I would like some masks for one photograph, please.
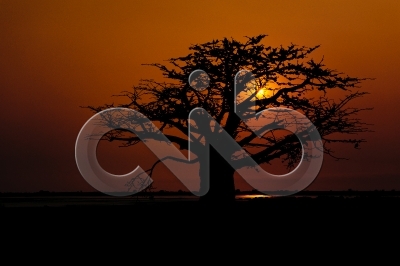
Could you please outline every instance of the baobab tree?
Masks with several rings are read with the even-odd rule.
[[[188,150],[188,139],[194,141],[190,138],[188,116],[194,108],[203,108],[222,129],[243,148],[257,164],[262,165],[278,158],[285,164],[288,170],[293,169],[302,157],[304,149],[298,136],[291,134],[283,134],[275,127],[261,136],[252,130],[236,112],[235,106],[247,103],[249,108],[256,113],[273,108],[287,108],[302,114],[310,120],[320,134],[324,154],[338,159],[342,159],[333,154],[332,143],[346,143],[357,148],[365,139],[357,138],[357,133],[369,131],[367,124],[359,119],[358,113],[372,108],[356,108],[348,106],[353,100],[365,96],[367,92],[359,91],[360,84],[365,78],[352,77],[326,67],[323,60],[316,61],[310,57],[319,46],[308,47],[292,44],[286,47],[273,47],[262,44],[266,35],[247,37],[244,42],[227,38],[189,46],[190,53],[185,56],[168,59],[168,64],[147,64],[160,70],[165,78],[164,82],[153,80],[143,80],[129,91],[122,92],[119,96],[127,99],[129,103],[119,104],[106,104],[102,106],[86,106],[97,114],[109,108],[121,107],[136,110],[158,125],[158,129],[182,150]],[[199,176],[202,181],[202,163],[209,162],[210,180],[208,193],[201,197],[202,200],[233,200],[235,196],[234,174],[236,169],[211,146],[208,156],[200,156],[198,161],[200,165]],[[122,146],[131,146],[140,142],[141,138],[125,129],[116,129],[100,137],[106,141],[120,141]],[[339,90],[343,93],[341,99],[329,97],[332,90]],[[252,77],[247,79],[245,74],[241,81],[237,75],[245,69]],[[245,86],[247,90],[238,91],[236,87],[239,82],[253,86]],[[245,92],[249,101],[238,102],[239,94]],[[154,169],[162,160],[158,160],[147,172],[151,175]],[[199,70],[203,70],[197,77],[189,76]],[[219,130],[209,130],[214,133]]]

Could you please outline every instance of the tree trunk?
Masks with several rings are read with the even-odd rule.
[[[208,193],[200,198],[200,202],[219,202],[217,203],[226,202],[233,202],[235,199],[235,191],[234,180],[233,176],[235,171],[223,157],[210,145],[210,158],[204,158],[204,160],[209,160],[210,166],[210,180],[209,189]],[[204,180],[203,176],[206,174],[204,169],[202,169],[202,164],[200,160],[200,174],[201,180]]]

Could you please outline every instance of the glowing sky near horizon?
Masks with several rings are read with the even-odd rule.
[[[76,138],[81,127],[92,115],[91,111],[79,107],[124,101],[112,96],[129,89],[143,78],[162,78],[157,69],[141,64],[146,63],[164,63],[164,59],[186,55],[190,45],[228,37],[244,40],[244,36],[267,34],[264,43],[274,46],[294,44],[310,46],[321,44],[313,56],[320,60],[323,56],[327,66],[353,76],[376,78],[365,82],[360,89],[372,93],[353,103],[359,107],[374,107],[374,111],[366,112],[361,117],[375,132],[359,135],[368,141],[358,150],[348,146],[338,146],[335,155],[348,157],[350,160],[337,162],[330,158],[325,158],[322,170],[310,189],[326,190],[351,189],[355,190],[400,189],[399,164],[400,147],[397,135],[400,130],[397,122],[400,112],[398,101],[400,94],[398,75],[400,68],[400,5],[397,0],[377,1],[320,1],[316,0],[296,1],[200,1],[98,1],[0,0],[0,93],[1,105],[0,120],[2,124],[0,159],[1,163],[0,192],[51,191],[93,191],[80,175],[75,163],[74,148]],[[150,164],[156,157],[141,146],[131,149],[120,150],[112,143],[100,147],[99,159],[106,169],[122,173],[134,169],[138,164]],[[161,166],[155,173],[155,186],[160,189],[171,190],[184,189],[182,185]],[[238,180],[239,187],[248,188]]]

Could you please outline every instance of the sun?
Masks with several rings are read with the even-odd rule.
[[[256,97],[259,99],[268,98],[272,96],[273,94],[272,90],[267,88],[261,88],[261,90],[260,88],[256,94]]]
[[[263,99],[272,97],[280,88],[279,85],[272,81],[270,81],[265,84],[264,85],[263,87],[259,88],[256,94],[256,97],[259,99]]]
[[[264,85],[266,86],[259,87],[256,85],[249,83],[246,90],[240,92],[237,96],[237,102],[239,103],[249,98],[250,97],[252,98],[251,101],[270,98],[271,97],[275,94],[278,87],[276,84],[269,82],[268,83]]]
[[[261,88],[260,91],[259,89],[256,95],[257,98],[259,99],[264,98],[267,90],[265,88]]]

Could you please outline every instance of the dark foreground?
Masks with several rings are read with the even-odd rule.
[[[400,192],[350,192],[308,192],[285,197],[267,198],[254,196],[248,197],[239,195],[235,202],[228,203],[208,202],[201,202],[195,197],[186,194],[180,195],[173,194],[167,195],[156,195],[136,197],[115,197],[92,193],[87,194],[59,193],[5,194],[0,194],[0,213],[74,213],[83,212],[84,215],[93,214],[131,215],[140,217],[144,215],[159,216],[184,216],[189,214],[200,215],[208,215],[212,213],[216,215],[245,215],[251,217],[263,216],[267,215],[269,219],[280,216],[329,215],[345,215],[349,217],[363,216],[390,217],[396,218],[400,207]]]
[[[311,247],[307,241],[324,248],[326,243],[341,248],[325,248],[335,255],[342,251],[344,245],[349,245],[351,250],[360,244],[383,246],[400,236],[400,197],[396,195],[323,195],[319,194],[294,197],[239,199],[229,204],[212,202],[203,203],[192,197],[156,197],[152,199],[148,197],[137,198],[133,197],[121,198],[98,196],[44,196],[46,195],[0,197],[0,224],[4,234],[12,237],[2,241],[7,245],[16,241],[14,249],[25,243],[30,243],[29,249],[38,246],[43,250],[42,242],[50,247],[61,248],[56,243],[69,243],[71,254],[77,250],[87,251],[88,247],[97,246],[99,251],[111,254],[105,247],[124,246],[131,248],[130,252],[136,255],[138,245],[150,250],[168,247],[175,248],[176,253],[180,252],[179,246],[187,248],[200,243],[214,244],[220,246],[228,244],[251,248],[260,247],[265,248],[269,242],[280,249],[289,247]],[[310,249],[308,257],[315,250]],[[264,259],[264,250],[260,256]]]
[[[90,236],[96,238],[111,237],[136,242],[149,241],[153,244],[160,241],[173,239],[188,241],[206,239],[218,239],[225,235],[242,238],[243,244],[252,244],[256,241],[275,241],[279,239],[292,243],[305,238],[315,241],[319,238],[329,242],[333,239],[346,240],[353,244],[356,239],[366,239],[367,244],[371,236],[382,238],[381,243],[386,243],[387,238],[393,239],[400,235],[400,197],[395,195],[309,195],[268,198],[238,199],[230,204],[213,202],[203,203],[192,197],[149,198],[145,197],[140,198],[92,197],[61,196],[51,197],[46,196],[24,197],[0,197],[0,223],[5,231],[19,232],[23,235],[30,233],[38,234],[37,239],[48,235],[63,239],[70,237],[76,240]]]

